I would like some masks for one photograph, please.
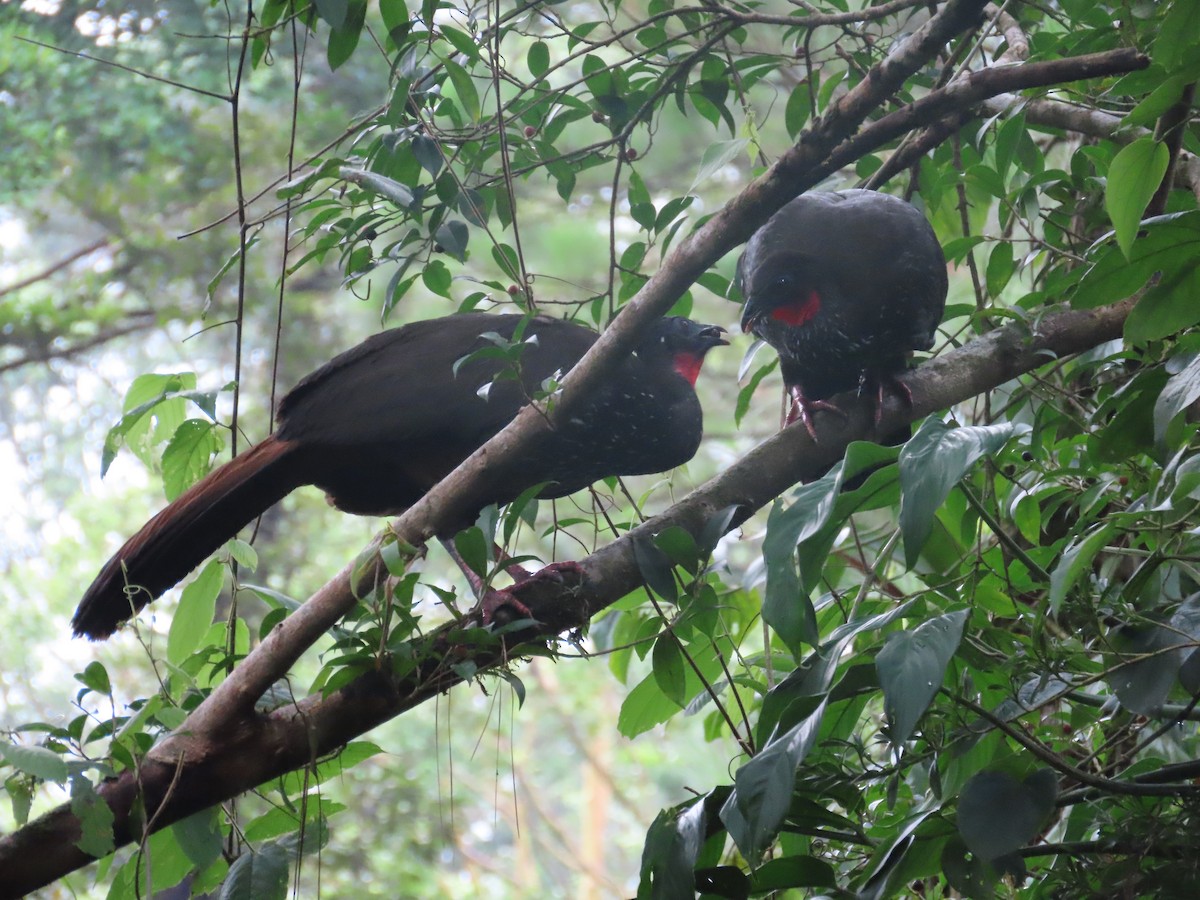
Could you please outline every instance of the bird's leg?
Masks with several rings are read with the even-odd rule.
[[[581,580],[585,572],[577,562],[565,561],[547,564],[535,572],[530,572],[516,562],[497,544],[493,546],[497,561],[514,580],[514,584],[503,590],[492,589],[484,579],[465,562],[451,541],[443,540],[443,545],[465,575],[472,590],[479,600],[475,610],[485,626],[497,622],[497,613],[502,609],[508,609],[507,613],[500,616],[500,624],[521,619],[536,619],[531,610],[515,595],[530,585],[546,581],[561,584],[565,582],[564,575],[568,573]]]
[[[819,410],[823,410],[837,414],[842,418],[846,417],[846,413],[830,402],[823,400],[811,400],[806,397],[800,384],[789,385],[787,391],[789,399],[787,411],[781,427],[786,427],[799,419],[814,442],[818,442],[812,419],[812,413]]]
[[[576,561],[565,561],[550,563],[532,573],[513,560],[499,544],[493,544],[497,560],[514,580],[514,584],[504,591],[491,591],[493,595],[498,595],[505,601],[500,605],[507,605],[519,608],[527,618],[535,618],[528,608],[513,596],[513,592],[520,591],[530,584],[545,581],[550,581],[560,584],[564,583],[564,574],[568,573],[581,580],[585,574],[582,567]]]
[[[869,382],[873,382],[875,389],[873,398],[874,408],[873,422],[877,429],[881,421],[885,396],[885,388],[889,388],[904,402],[911,408],[914,402],[913,394],[910,387],[896,375],[888,372],[868,372],[864,370],[860,376],[860,389]]]
[[[512,619],[527,618],[534,618],[530,610],[511,593],[511,589],[505,590],[492,589],[485,580],[466,563],[451,540],[443,539],[441,542],[448,553],[462,571],[478,601],[475,609],[484,625],[492,624],[499,609],[507,607],[517,613]],[[518,566],[517,568],[528,581],[528,574]],[[502,554],[498,546],[497,551]]]

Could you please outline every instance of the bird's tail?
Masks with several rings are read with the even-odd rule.
[[[271,437],[205,477],[153,517],[106,563],[84,595],[72,619],[74,634],[100,640],[112,634],[118,625],[175,584],[249,522],[304,482],[299,456],[294,444]]]

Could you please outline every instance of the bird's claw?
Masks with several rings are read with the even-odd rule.
[[[478,613],[483,626],[495,625],[504,625],[522,619],[534,619],[534,616],[528,607],[514,596],[511,588],[504,590],[487,590],[478,604]]]
[[[567,580],[564,576],[568,573],[581,580],[585,573],[579,563],[570,560],[548,564],[536,572],[528,575],[505,590],[489,590],[485,592],[479,606],[479,614],[484,625],[504,625],[520,619],[537,619],[531,610],[517,598],[516,594],[540,583],[551,582],[557,585],[563,585]]]
[[[789,392],[788,410],[783,423],[784,428],[798,420],[802,422],[811,439],[815,443],[819,443],[815,430],[812,414],[817,411],[822,410],[834,413],[845,420],[847,414],[835,405],[825,400],[809,400],[798,386],[794,386]]]

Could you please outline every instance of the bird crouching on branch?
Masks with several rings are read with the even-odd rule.
[[[509,422],[549,379],[564,376],[599,336],[585,327],[559,319],[474,313],[422,321],[377,334],[306,376],[279,404],[277,430],[265,440],[208,475],[157,514],[106,563],[81,600],[72,622],[74,634],[100,640],[177,582],[256,517],[301,485],[317,485],[337,509],[358,515],[399,515]],[[700,446],[703,413],[693,387],[707,351],[725,343],[721,328],[672,316],[652,323],[637,346],[564,422],[535,436],[514,471],[494,480],[483,504],[510,502],[531,486],[546,483],[540,497],[561,498],[608,476],[658,473],[688,462]],[[478,509],[448,532],[471,524]]]
[[[788,402],[784,425],[800,419],[815,441],[812,412],[822,409],[840,412],[827,398],[851,389],[867,390],[874,402],[878,422],[885,386],[890,386],[911,403],[911,392],[897,376],[904,371],[911,350],[929,350],[944,311],[948,280],[944,255],[931,226],[916,208],[895,197],[871,190],[804,193],[784,206],[750,238],[737,266],[737,280],[745,301],[741,325],[777,350]]]

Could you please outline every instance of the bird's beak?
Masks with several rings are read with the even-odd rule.
[[[756,309],[752,299],[748,299],[743,309],[741,321],[741,328],[743,333],[749,333],[753,331],[764,315],[764,311],[760,309]]]
[[[726,333],[726,329],[720,326],[714,325],[708,325],[701,330],[699,334],[701,338],[706,340],[713,346],[729,345],[729,341],[721,336]]]

